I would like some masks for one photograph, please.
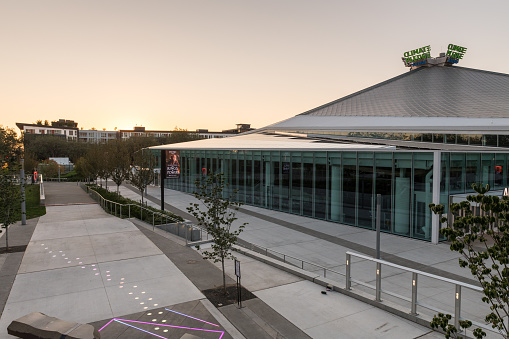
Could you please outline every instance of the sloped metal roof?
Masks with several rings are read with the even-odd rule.
[[[509,75],[459,67],[437,67],[424,67],[414,70],[358,92],[300,114],[308,116],[377,117],[445,117],[468,118],[509,118]]]
[[[395,150],[396,146],[388,145],[361,144],[337,140],[323,140],[318,138],[298,137],[287,135],[279,135],[268,133],[256,133],[254,134],[241,134],[236,136],[225,138],[216,138],[192,141],[165,145],[148,147],[153,150],[297,150],[308,151],[347,150],[358,151],[365,150]]]

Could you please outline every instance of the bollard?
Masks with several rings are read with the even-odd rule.
[[[417,277],[418,277],[417,273],[413,272],[412,275],[412,290],[411,309],[411,314],[413,315],[417,315],[417,309],[416,311],[417,305]]]
[[[350,268],[351,262],[351,256],[350,254],[346,254],[346,287],[345,285],[346,290],[350,290],[351,288],[351,282],[350,278],[351,272],[351,266]]]
[[[376,301],[381,301],[381,263],[377,262],[376,277]]]
[[[454,325],[458,330],[458,334],[460,331],[460,324],[459,326],[461,307],[461,287],[460,285],[456,285],[455,298],[455,312]]]

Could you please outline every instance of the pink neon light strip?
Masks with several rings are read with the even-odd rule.
[[[148,331],[142,329],[129,324],[127,324],[123,322],[116,319],[114,319],[115,321],[125,325],[136,329],[146,333],[150,334],[159,338],[165,339],[169,339],[165,337],[164,337]]]
[[[112,319],[100,329],[98,330],[99,332],[107,326],[113,321],[116,319]]]
[[[202,329],[186,327],[174,325],[163,324],[146,322],[131,320],[129,320],[116,318],[113,320],[117,321],[121,321],[137,323],[152,325],[162,326],[167,327],[178,328],[183,329],[187,329],[199,331],[211,332],[220,333],[224,333],[224,331],[212,330],[206,329]]]
[[[196,320],[209,324],[214,326],[219,327],[219,325],[212,323],[206,321],[198,318],[192,317],[188,315],[175,311],[166,308],[164,309],[174,313],[190,318]]]

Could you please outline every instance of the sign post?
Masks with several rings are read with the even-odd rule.
[[[241,297],[241,280],[240,263],[241,262],[236,259],[235,260],[235,274],[237,278],[237,301],[239,308],[242,308]]]
[[[161,210],[164,211],[164,180],[166,176],[166,154],[164,150],[161,150],[161,154],[160,159],[161,159],[160,164],[161,165],[160,172],[160,187],[161,191],[160,193],[161,197],[160,202],[161,200]]]

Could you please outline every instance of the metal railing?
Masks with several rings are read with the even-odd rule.
[[[466,289],[477,292],[484,293],[481,287],[469,284],[399,265],[383,260],[350,251],[346,251],[346,258],[345,273],[340,272],[290,255],[240,240],[238,240],[237,245],[258,253],[281,261],[304,270],[314,273],[318,273],[324,277],[334,281],[338,281],[337,276],[345,279],[345,289],[356,294],[359,294],[352,289],[352,283],[354,283],[374,291],[375,301],[382,303],[382,293],[403,301],[409,304],[409,310],[411,315],[418,315],[417,306],[439,313],[452,313],[454,318],[454,325],[459,329],[459,321],[464,320],[461,316],[462,289]],[[454,297],[454,308],[453,312],[443,310],[437,307],[422,302],[419,297],[418,280],[419,276],[428,278],[445,283],[450,284],[454,287],[454,292],[451,291],[451,297]],[[410,286],[410,297],[382,289],[382,266],[384,265],[413,274],[409,284]],[[374,285],[352,278],[352,257],[355,257],[376,263],[375,276],[375,285]],[[475,321],[471,320],[473,325],[494,333],[498,333],[488,325]],[[480,294],[479,303],[482,297]]]
[[[339,272],[331,269],[308,261],[280,252],[250,243],[239,240],[236,245],[246,248],[250,250],[264,255],[271,258],[276,259],[294,266],[304,270],[319,274],[321,275],[323,272],[323,277],[327,278],[328,275],[330,279],[334,275],[346,277],[346,273]]]
[[[483,289],[481,287],[446,278],[436,275],[414,269],[399,265],[384,260],[373,258],[362,254],[346,251],[346,290],[351,290],[352,282],[371,289],[375,290],[375,300],[381,302],[383,293],[410,303],[410,314],[417,315],[417,306],[422,307],[440,313],[454,313],[454,326],[459,330],[459,321],[462,320],[461,313],[462,287],[463,288],[482,293]],[[445,282],[454,286],[454,312],[449,312],[428,304],[419,301],[418,278],[420,276],[430,278],[437,281]],[[399,294],[382,289],[382,266],[388,266],[400,270],[411,273],[412,277],[410,282],[411,294],[410,298]],[[358,258],[376,263],[375,280],[375,286],[352,278],[352,256]],[[489,331],[494,331],[491,327],[473,320],[471,324]]]
[[[60,182],[65,181],[65,182],[69,179],[65,178],[60,178],[56,177],[58,178],[46,178],[45,180],[48,182]]]
[[[174,234],[185,239],[187,244],[197,243],[203,241],[204,236],[208,241],[209,237],[205,230],[193,224],[187,222],[183,222],[170,216],[165,213],[158,212],[140,204],[123,204],[106,199],[99,193],[83,183],[80,183],[81,188],[87,192],[106,212],[120,218],[126,218],[131,219],[133,217],[153,225],[153,232],[156,227],[167,232]]]

